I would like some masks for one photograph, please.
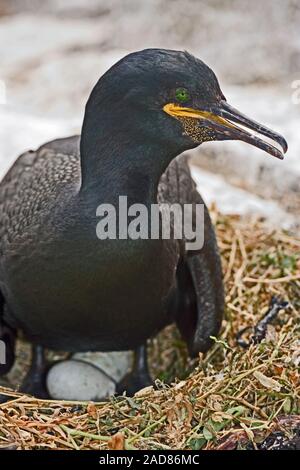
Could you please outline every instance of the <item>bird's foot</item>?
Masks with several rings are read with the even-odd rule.
[[[132,371],[125,375],[125,377],[117,384],[116,389],[116,393],[119,394],[126,392],[128,396],[132,396],[138,391],[146,387],[155,385],[150,376],[148,368],[147,359],[147,350],[146,345],[142,345],[136,349],[134,358],[134,362],[133,366]]]
[[[36,374],[31,375],[30,373],[26,376],[23,382],[20,387],[19,391],[23,393],[25,393],[34,396],[35,398],[46,399],[50,398],[49,392],[48,392],[46,384],[46,371],[43,372],[45,373],[41,373],[38,377]]]
[[[142,374],[144,373],[136,373],[136,371],[132,371],[125,376],[116,386],[116,393],[119,395],[123,394],[125,391],[127,396],[132,396],[138,391],[146,387],[151,386],[155,386],[153,381],[148,373]]]
[[[49,369],[49,366],[46,360],[44,351],[41,346],[33,346],[32,363],[30,368],[21,385],[19,390],[24,393],[29,394],[37,398],[45,399],[50,398],[47,388],[46,383],[47,374]]]
[[[8,395],[0,394],[0,404],[1,404],[5,403],[14,399],[16,397]]]
[[[41,376],[39,381],[35,376],[35,380],[32,380],[28,374],[20,387],[18,391],[27,394],[34,396],[36,398],[45,399],[49,399],[50,397],[46,386],[46,382],[45,377]],[[14,395],[0,393],[0,404],[5,403],[9,401],[13,400],[17,397]]]

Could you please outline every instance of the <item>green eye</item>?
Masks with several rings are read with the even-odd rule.
[[[185,88],[177,88],[175,92],[176,99],[181,102],[185,102],[189,100],[190,98],[190,96],[188,90]]]

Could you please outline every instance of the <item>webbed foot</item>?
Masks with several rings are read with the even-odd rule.
[[[39,346],[33,346],[32,353],[32,361],[31,366],[21,385],[19,390],[24,393],[29,394],[37,398],[43,398],[45,399],[50,398],[47,388],[46,384],[46,380],[48,369],[49,368],[46,360],[45,353],[43,347]]]
[[[148,369],[147,356],[147,351],[146,344],[138,348],[135,352],[135,356],[132,371],[125,375],[125,376],[117,385],[116,389],[116,393],[120,395],[124,392],[129,396],[133,396],[136,392],[148,386],[155,385],[151,377]]]

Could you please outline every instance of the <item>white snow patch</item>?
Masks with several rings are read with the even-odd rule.
[[[292,228],[295,224],[294,217],[288,214],[279,207],[275,202],[266,200],[244,190],[235,187],[227,183],[222,176],[215,175],[191,165],[191,169],[192,175],[197,185],[197,188],[208,206],[215,202],[220,211],[225,214],[253,215],[263,217],[275,224],[287,229]]]
[[[30,149],[35,149],[49,140],[74,134],[79,132],[80,128],[78,121],[71,121],[46,119],[16,112],[8,108],[8,106],[0,106],[0,179],[20,154]]]

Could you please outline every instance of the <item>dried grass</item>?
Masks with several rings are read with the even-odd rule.
[[[161,378],[157,382],[157,391],[150,388],[139,392],[134,398],[118,397],[102,404],[39,400],[15,392],[13,401],[0,405],[0,446],[23,449],[192,449],[235,448],[237,441],[241,447],[250,441],[254,447],[276,428],[289,433],[293,426],[299,426],[300,396],[299,368],[300,360],[300,239],[282,231],[269,228],[261,221],[243,221],[237,217],[214,214],[225,275],[227,309],[221,335],[207,355],[201,355],[197,361],[189,361],[185,348],[174,327],[169,327],[154,340],[150,346],[152,369],[155,376]],[[266,338],[259,344],[252,344],[246,351],[236,345],[236,333],[244,327],[255,324],[267,311],[271,296],[277,296],[289,302],[289,308],[281,311],[275,323],[268,327]],[[162,380],[173,380],[172,385],[167,385]]]

